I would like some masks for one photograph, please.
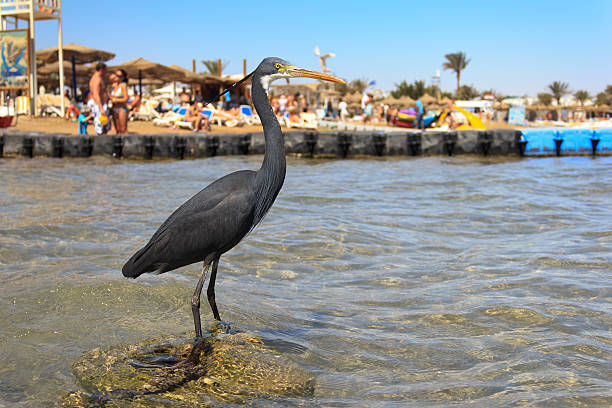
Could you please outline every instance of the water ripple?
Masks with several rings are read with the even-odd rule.
[[[306,400],[252,401],[255,406],[435,406],[457,404],[483,406],[612,406],[610,363],[612,356],[612,256],[612,159],[558,158],[520,160],[470,157],[328,161],[290,159],[285,186],[266,219],[248,238],[220,260],[216,299],[222,317],[235,328],[256,332],[267,344],[317,375],[315,398]],[[197,264],[159,276],[144,276],[135,281],[122,279],[120,267],[178,205],[215,179],[236,169],[259,168],[260,156],[183,161],[130,162],[97,157],[89,160],[20,159],[0,160],[0,352],[0,405],[31,407],[53,405],[64,392],[78,387],[71,373],[72,362],[87,350],[193,331],[189,299],[201,268]],[[213,324],[205,299],[201,309],[206,328]]]

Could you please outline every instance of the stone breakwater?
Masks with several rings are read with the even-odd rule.
[[[360,156],[403,156],[476,154],[485,156],[496,155],[611,155],[612,150],[607,146],[609,142],[601,143],[595,132],[579,145],[570,149],[564,149],[562,136],[557,132],[548,137],[538,136],[538,146],[525,137],[529,132],[510,129],[499,130],[430,132],[406,131],[375,132],[359,131],[288,131],[284,133],[286,154],[306,157],[341,158]],[[130,134],[122,136],[116,135],[95,136],[36,133],[6,130],[0,133],[0,157],[89,157],[93,155],[103,155],[121,158],[170,158],[183,159],[229,155],[263,154],[265,149],[264,132],[235,134],[151,135]]]

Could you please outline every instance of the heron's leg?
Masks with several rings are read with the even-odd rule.
[[[214,317],[217,321],[221,321],[218,311],[215,300],[215,294],[214,289],[216,277],[217,272],[218,264],[220,257],[216,257],[213,261],[211,274],[209,284],[207,291],[207,295],[209,303],[211,307]]]
[[[199,280],[191,300],[191,303],[194,321],[195,327],[196,337],[201,338],[202,334],[199,307],[200,309],[200,298],[203,285],[210,263],[204,262],[202,270],[202,274]]]

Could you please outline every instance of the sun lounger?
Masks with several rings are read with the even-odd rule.
[[[57,95],[43,94],[37,96],[37,106],[38,110],[42,116],[52,116],[63,117],[63,113],[61,109],[61,98],[64,96]],[[29,114],[29,104],[27,101],[27,97],[16,97],[16,105],[18,114]],[[69,107],[71,103],[68,98],[64,97],[65,108]],[[27,111],[23,111],[22,109],[27,109]],[[26,98],[25,100],[19,98]]]
[[[258,124],[262,123],[261,122],[259,118],[253,111],[250,105],[241,105],[240,108],[240,112],[244,118],[246,123],[249,125]]]
[[[208,120],[209,125],[212,124],[214,119],[215,113],[214,109],[209,108],[205,108],[200,112],[209,119]],[[179,120],[174,123],[174,126],[181,128],[184,128],[192,130],[194,129],[193,124],[192,122],[187,121],[183,120]]]
[[[318,126],[317,115],[314,113],[307,112],[303,112],[301,113],[300,114],[300,118],[302,122],[302,127],[308,129],[316,129]]]
[[[161,118],[161,115],[153,108],[153,104],[151,100],[142,100],[138,108],[135,112],[134,110],[130,112],[129,120],[150,120],[156,118]]]
[[[213,113],[213,117],[209,118],[209,123],[215,123],[220,126],[232,127],[245,125],[246,121],[242,119],[242,115],[239,117],[234,116],[224,112],[224,111],[215,110],[211,108],[206,108],[202,112],[206,115],[205,110],[209,110]]]
[[[176,112],[174,111],[167,112],[163,117],[153,119],[153,124],[156,126],[168,127],[175,126],[176,122],[184,121],[186,113],[188,108],[186,107],[181,107]]]
[[[292,128],[311,129],[317,129],[317,121],[316,114],[312,113],[301,113],[297,119],[292,119],[287,111],[280,120],[281,124],[286,127]]]

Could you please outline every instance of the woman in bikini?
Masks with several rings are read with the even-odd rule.
[[[127,77],[126,70],[120,69],[110,75],[110,79],[112,86],[110,94],[112,103],[112,113],[114,126],[117,134],[127,134],[128,112],[128,108],[127,106],[128,100]]]

